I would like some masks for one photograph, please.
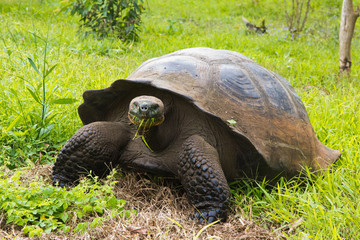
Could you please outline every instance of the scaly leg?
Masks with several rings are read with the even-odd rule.
[[[229,187],[221,167],[216,149],[214,148],[201,137],[197,135],[195,135],[188,138],[183,145],[183,151],[180,156],[180,160],[178,164],[178,174],[183,185],[188,195],[189,200],[196,207],[194,217],[197,218],[201,223],[204,219],[209,223],[218,220],[216,219],[226,220],[230,194]]]
[[[73,136],[68,141],[63,147],[57,158],[53,168],[53,183],[63,187],[76,182],[81,174],[89,174],[90,172],[100,177],[108,173],[110,163],[117,164],[122,150],[131,138],[129,132],[124,124],[116,122],[95,122],[84,126]]]

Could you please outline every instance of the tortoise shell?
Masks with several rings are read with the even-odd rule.
[[[245,137],[251,142],[270,168],[276,172],[286,171],[290,176],[297,174],[305,165],[315,171],[324,169],[339,158],[340,152],[327,147],[318,140],[311,124],[304,105],[292,86],[282,77],[275,73],[266,69],[243,55],[233,51],[204,48],[192,48],[182,50],[146,61],[140,66],[125,80],[117,80],[107,89],[87,91],[83,95],[85,102],[79,108],[79,114],[84,124],[96,121],[116,121],[121,117],[113,115],[125,112],[118,110],[109,114],[109,109],[117,108],[113,105],[114,100],[126,96],[133,88],[146,87],[152,87],[180,96],[191,102],[198,108],[210,115],[215,119],[221,119],[236,136]]]

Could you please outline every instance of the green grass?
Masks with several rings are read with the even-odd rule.
[[[254,219],[261,225],[268,228],[275,228],[294,239],[360,239],[359,180],[360,162],[360,94],[360,53],[360,42],[358,26],[352,44],[352,73],[350,78],[343,78],[338,76],[338,32],[342,1],[312,1],[312,9],[304,32],[294,41],[284,29],[283,1],[268,0],[260,1],[220,1],[210,0],[199,3],[195,1],[167,1],[151,0],[147,2],[140,42],[126,45],[115,39],[96,40],[91,38],[82,38],[78,32],[78,19],[56,12],[62,6],[56,1],[42,1],[1,0],[0,5],[0,86],[0,118],[1,138],[0,163],[13,168],[26,165],[30,162],[51,163],[60,147],[81,125],[76,109],[82,100],[81,95],[84,90],[104,88],[116,79],[125,78],[145,60],[184,48],[202,46],[227,49],[240,52],[264,66],[288,79],[303,100],[318,138],[329,147],[342,150],[342,156],[331,171],[320,176],[280,182],[277,187],[269,188],[261,185],[233,187],[234,202],[240,206],[248,217]],[[37,136],[42,107],[27,89],[32,87],[33,91],[42,94],[42,86],[37,79],[39,75],[30,64],[28,58],[32,59],[42,72],[44,60],[48,68],[57,64],[46,80],[46,99],[76,99],[77,103],[64,105],[52,104],[48,108],[49,117],[46,126],[52,125],[51,131],[43,137]],[[264,17],[269,30],[267,35],[248,34],[241,19],[242,15],[251,21],[258,22]],[[44,55],[45,42],[49,44],[46,59]]]

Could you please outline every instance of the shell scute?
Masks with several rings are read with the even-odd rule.
[[[217,86],[226,96],[232,99],[239,104],[245,103],[254,107],[263,108],[264,104],[259,91],[251,80],[245,72],[237,66],[232,64],[224,64],[219,66],[220,82]]]
[[[196,62],[202,62],[191,56],[172,56],[170,57],[165,59],[161,58],[156,58],[151,61],[150,61],[146,63],[148,64],[140,66],[142,69],[142,71],[154,72],[159,74],[160,75],[168,74],[173,73],[186,73],[190,75],[194,78],[198,78],[198,72],[196,68],[196,67],[199,63],[196,64]]]
[[[274,74],[264,68],[257,65],[253,64],[244,63],[244,67],[249,70],[253,81],[255,82],[261,92],[263,97],[267,99],[273,106],[279,110],[285,111],[291,114],[295,114],[297,112],[289,95],[287,88],[276,78]]]

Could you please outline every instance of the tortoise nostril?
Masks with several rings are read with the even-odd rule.
[[[140,106],[140,110],[144,112],[148,111],[148,105],[146,104],[141,104]]]

